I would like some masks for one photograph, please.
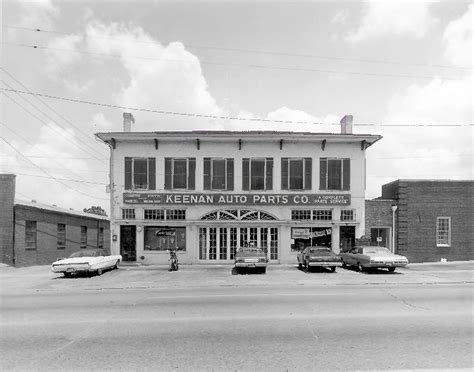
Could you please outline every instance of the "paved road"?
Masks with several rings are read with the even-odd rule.
[[[278,371],[372,369],[421,369],[448,368],[469,369],[473,367],[473,321],[472,283],[448,284],[317,286],[282,285],[242,287],[236,286],[217,286],[165,289],[161,288],[131,289],[78,289],[70,291],[64,289],[9,292],[2,294],[1,347],[3,370],[123,370],[127,371],[162,370],[214,370],[218,371],[263,370]]]

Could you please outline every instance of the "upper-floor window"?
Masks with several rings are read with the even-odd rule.
[[[319,209],[315,210],[292,210],[291,212],[291,216],[292,220],[311,220],[328,221],[332,220],[332,210],[330,209]]]
[[[312,187],[312,158],[281,158],[281,190],[310,190]]]
[[[165,189],[180,189],[195,190],[195,176],[196,158],[165,158]]]
[[[87,248],[87,226],[81,226],[80,246],[80,248]]]
[[[234,190],[234,159],[230,158],[204,158],[204,190]]]
[[[25,249],[31,250],[35,250],[37,247],[37,222],[35,221],[27,221],[29,220],[25,221]]]
[[[149,220],[185,220],[186,218],[186,210],[158,209],[145,209],[144,212],[144,219]]]
[[[155,158],[131,157],[125,157],[125,190],[155,190],[156,186],[155,176],[156,172],[156,163]]]
[[[64,224],[57,224],[57,249],[61,249],[59,250],[65,249],[66,245],[66,225]]]
[[[243,158],[242,161],[242,190],[273,190],[273,158]]]
[[[350,190],[350,159],[346,158],[342,159],[332,158],[320,158],[320,190]]]
[[[449,217],[437,217],[436,226],[436,238],[437,246],[447,247],[451,246],[451,218]]]

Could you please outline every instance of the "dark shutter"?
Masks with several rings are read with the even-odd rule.
[[[288,190],[288,158],[281,158],[281,189],[284,190]]]
[[[128,157],[125,157],[125,189],[127,190],[131,190],[132,188],[132,158]]]
[[[268,190],[272,190],[273,188],[273,158],[266,158],[266,174],[265,189]]]
[[[343,190],[350,190],[350,159],[343,159]]]
[[[242,189],[245,190],[249,190],[249,158],[243,158],[242,161]]]
[[[305,158],[304,161],[305,182],[304,187],[305,190],[311,190],[312,188],[312,158]]]
[[[155,158],[149,158],[148,161],[148,170],[149,182],[148,189],[151,190],[155,190],[156,188],[156,162]]]
[[[319,189],[322,190],[326,190],[327,188],[327,158],[320,158],[320,185]]]
[[[230,158],[228,158],[227,160],[226,158],[227,166],[227,190],[234,190],[234,159]]]
[[[172,158],[165,158],[165,189],[168,190],[172,189]]]
[[[204,165],[203,174],[203,186],[204,190],[210,190],[211,186],[211,158],[204,158],[204,162],[203,167]]]
[[[196,162],[196,158],[189,158],[188,161],[188,189],[191,190],[195,190],[195,174]]]

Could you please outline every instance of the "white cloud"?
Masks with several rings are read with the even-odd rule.
[[[411,2],[388,0],[383,1],[371,1],[364,4],[362,19],[359,26],[356,31],[346,36],[346,40],[353,42],[360,42],[369,39],[384,37],[388,35],[401,35],[406,34],[419,38],[423,37],[436,21],[431,15],[429,9],[431,5],[429,2],[425,2],[415,1]]]
[[[113,123],[108,120],[103,113],[98,113],[93,116],[92,121],[93,125],[99,130],[112,130],[113,126],[114,126]]]
[[[51,28],[60,13],[59,8],[53,4],[52,0],[17,0],[17,5],[20,5],[20,17],[18,24],[24,27],[32,27],[46,29]]]
[[[443,35],[443,39],[446,44],[445,56],[452,64],[462,67],[472,67],[473,45],[473,11],[474,5],[471,4],[468,8],[467,12],[460,18],[451,22],[447,27]]]
[[[48,71],[52,77],[65,68],[80,60],[81,56],[79,52],[75,52],[82,40],[80,35],[72,34],[68,35],[57,37],[49,42],[47,52],[47,63]]]

